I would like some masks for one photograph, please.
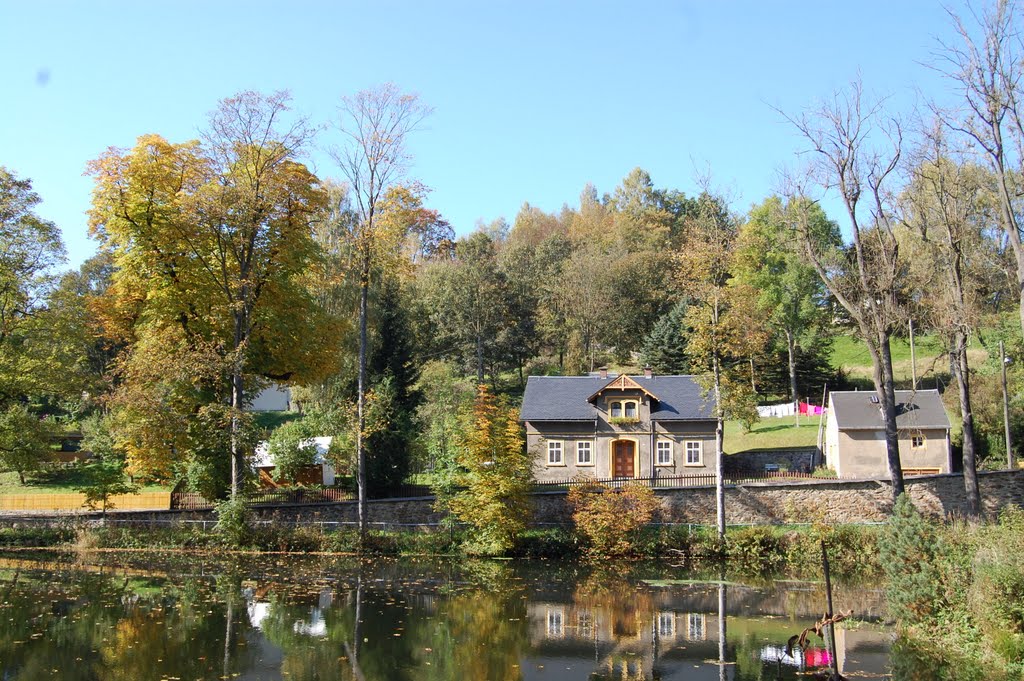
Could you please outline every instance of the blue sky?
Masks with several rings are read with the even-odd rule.
[[[838,2],[681,1],[677,2],[408,2],[114,1],[72,2],[0,0],[0,82],[5,104],[0,122],[0,164],[33,181],[43,201],[38,212],[63,228],[71,266],[78,264],[96,249],[85,233],[92,180],[83,176],[86,163],[110,146],[130,146],[141,133],[158,133],[175,142],[193,138],[219,99],[245,89],[292,91],[294,109],[321,123],[334,116],[340,97],[388,81],[419,96],[436,111],[411,143],[416,162],[411,174],[433,189],[428,204],[442,213],[461,234],[500,216],[512,221],[524,201],[551,212],[575,203],[587,181],[607,193],[636,165],[648,170],[657,186],[696,192],[695,172],[708,170],[739,212],[771,193],[778,186],[777,171],[803,146],[791,127],[772,107],[796,113],[861,75],[868,91],[891,97],[888,105],[907,114],[919,96],[947,98],[949,85],[925,66],[939,36],[951,38],[951,25],[940,3],[921,0]],[[339,177],[327,154],[314,150],[309,160],[321,177]]]

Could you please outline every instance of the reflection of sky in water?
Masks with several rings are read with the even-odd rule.
[[[83,594],[76,571],[67,570],[57,579],[47,573],[22,570],[17,585],[26,589],[24,603],[9,597],[5,617],[21,606],[23,621],[35,621],[43,632],[5,630],[0,616],[0,638],[22,642],[9,650],[0,643],[0,678],[29,678],[33,656],[82,658],[82,674],[66,673],[60,679],[234,678],[255,681],[312,679],[431,679],[558,679],[588,681],[608,679],[790,679],[829,663],[823,642],[812,638],[812,648],[785,656],[785,639],[811,625],[821,609],[822,595],[815,586],[773,583],[756,587],[682,582],[654,586],[625,574],[632,566],[609,575],[591,568],[486,563],[469,568],[458,563],[426,566],[394,561],[365,567],[361,576],[346,567],[291,573],[287,564],[265,574],[223,576],[208,568],[185,577],[169,570],[146,578],[144,588],[121,576],[89,577],[96,593]],[[883,605],[878,590],[841,589],[836,594],[837,608],[854,610],[857,628],[837,632],[838,663],[847,675],[879,677],[887,672],[890,634],[874,625]],[[74,637],[63,630],[71,621],[92,622]],[[149,661],[141,675],[131,664],[137,655]],[[55,595],[62,588],[69,590],[63,599]]]

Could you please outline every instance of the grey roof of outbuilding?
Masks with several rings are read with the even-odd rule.
[[[897,411],[897,428],[909,430],[918,429],[950,429],[950,422],[938,392],[934,390],[920,390],[916,391],[899,390],[895,392]],[[873,391],[840,391],[831,393],[830,397],[832,410],[830,417],[836,419],[839,430],[875,430],[885,428],[879,405],[870,399],[877,394]]]
[[[611,375],[606,378],[595,376],[561,377],[553,376],[529,376],[525,390],[520,416],[520,421],[594,421],[597,417],[597,409],[587,399],[617,378]],[[655,376],[650,377],[630,376],[640,385],[658,398],[650,417],[656,421],[693,420],[713,419],[713,398],[704,396],[702,390],[692,376]]]

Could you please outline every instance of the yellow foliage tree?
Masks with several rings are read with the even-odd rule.
[[[472,527],[471,551],[479,553],[500,554],[511,549],[517,536],[525,529],[530,513],[528,494],[532,480],[532,462],[525,449],[524,437],[514,408],[490,394],[485,385],[479,385],[472,415],[456,460],[462,472],[457,477],[457,485],[465,488],[453,497],[450,508],[458,518]]]

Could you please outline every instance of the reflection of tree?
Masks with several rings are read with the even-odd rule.
[[[54,669],[60,670],[60,679],[97,681],[158,678],[169,675],[197,679],[222,677],[224,671],[220,657],[208,657],[209,651],[222,649],[227,622],[225,605],[207,585],[188,584],[179,590],[138,593],[131,590],[128,580],[119,575],[77,572],[72,575],[57,575],[55,582],[67,582],[56,593],[49,574],[41,582],[23,577],[9,592],[0,621],[0,679],[54,678]],[[250,655],[244,646],[230,646],[230,673],[242,673],[250,666]],[[236,634],[243,635],[247,629],[236,619]]]

